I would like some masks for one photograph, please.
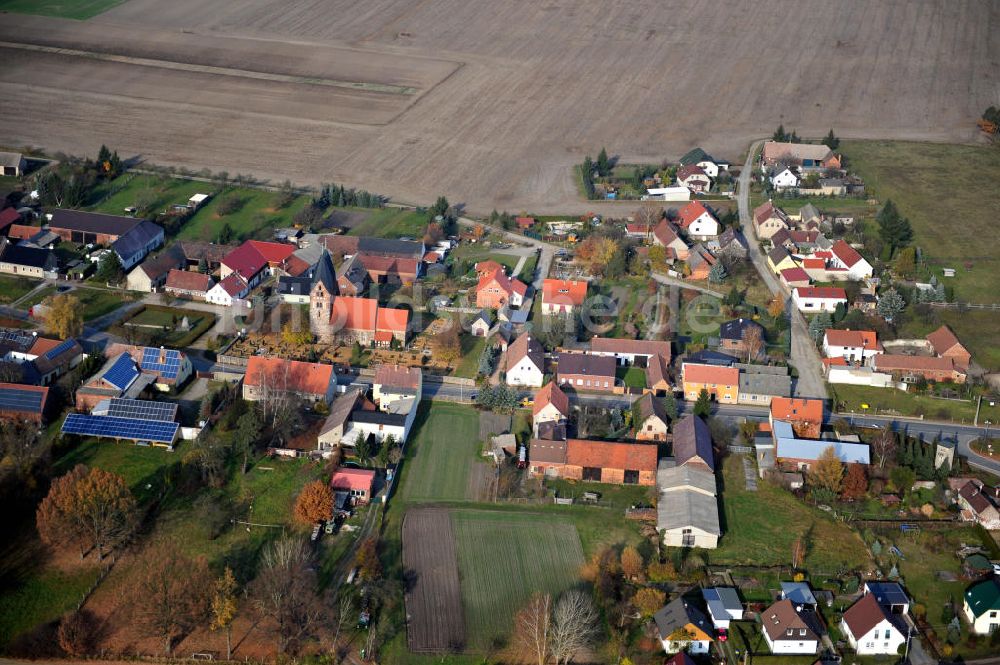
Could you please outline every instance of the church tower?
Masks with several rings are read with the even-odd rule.
[[[329,252],[325,249],[315,269],[310,295],[310,330],[320,341],[329,342],[332,336],[331,319],[334,300],[339,294],[339,288],[337,283],[336,274]]]

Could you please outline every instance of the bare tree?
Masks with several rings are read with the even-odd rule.
[[[263,616],[272,618],[278,625],[279,650],[283,653],[297,650],[303,641],[311,637],[319,626],[325,622],[326,609],[315,591],[317,586],[312,568],[310,553],[301,539],[284,538],[273,543],[266,548],[262,557],[262,570],[253,584],[253,594],[258,611]]]
[[[645,240],[648,242],[651,236],[653,226],[657,224],[664,215],[663,208],[652,202],[645,202],[635,211],[634,216],[635,222],[645,228],[646,236]]]
[[[598,614],[591,598],[580,590],[569,590],[561,596],[554,609],[550,634],[550,651],[557,665],[565,665],[583,649],[589,646],[597,634]]]
[[[879,468],[883,469],[887,460],[891,459],[895,454],[897,446],[897,434],[892,430],[890,425],[885,425],[876,436],[871,444],[871,448],[876,458]]]
[[[131,591],[132,620],[139,625],[147,635],[164,639],[164,653],[169,656],[174,639],[193,629],[208,616],[212,578],[205,558],[191,559],[182,554],[173,544],[165,544],[148,551],[143,558],[142,572]]]
[[[748,363],[759,354],[763,344],[761,329],[757,326],[752,325],[744,328],[742,335],[742,339],[747,349],[748,357],[747,361]]]
[[[335,625],[335,634],[332,642],[335,653],[339,655],[340,653],[338,644],[339,636],[344,628],[350,620],[353,612],[354,605],[351,593],[346,592],[341,595],[337,608],[337,613]]]
[[[515,629],[516,639],[526,656],[532,660],[538,665],[545,665],[549,658],[550,634],[552,626],[552,603],[550,594],[535,594],[518,614],[515,620]]]

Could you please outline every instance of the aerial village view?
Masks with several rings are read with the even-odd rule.
[[[0,664],[226,663],[336,665],[1000,665],[1000,4],[991,0],[699,3],[676,0],[423,0],[0,0]]]

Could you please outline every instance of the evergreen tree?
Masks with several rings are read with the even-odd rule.
[[[708,418],[711,412],[711,398],[706,388],[703,388],[700,392],[692,411],[694,415],[704,418]]]
[[[881,316],[889,323],[893,323],[896,318],[903,310],[906,304],[904,299],[894,288],[890,287],[882,293],[878,300],[876,308],[877,312]]]
[[[822,143],[828,147],[832,150],[837,150],[838,146],[839,148],[840,139],[835,136],[833,131],[831,127],[828,134]]]
[[[779,142],[783,142],[787,139],[784,129],[783,124],[780,124],[773,134],[772,139]]]
[[[724,302],[728,307],[733,308],[737,307],[743,300],[742,292],[734,284],[725,297]]]
[[[833,315],[833,323],[839,323],[846,317],[847,311],[846,305],[841,302],[836,305],[835,311]]]
[[[678,415],[678,408],[677,401],[672,392],[668,391],[662,399],[664,410],[666,414],[670,419],[672,421],[676,420]]]
[[[809,322],[809,328],[810,336],[817,342],[822,339],[827,329],[831,327],[832,323],[832,320],[829,313],[825,312],[820,312]]]
[[[914,459],[913,440],[907,437],[903,447],[902,446],[901,463],[903,466],[912,467],[914,464]]]
[[[893,250],[905,246],[912,240],[913,232],[909,221],[900,214],[896,206],[891,200],[887,200],[885,204],[876,217],[879,228],[879,235],[883,242]]]
[[[708,278],[709,282],[715,283],[719,283],[725,280],[728,276],[728,274],[723,263],[720,261],[713,265],[709,273]]]
[[[605,148],[602,147],[597,159],[597,170],[600,176],[604,177],[610,174],[611,168],[610,161]]]

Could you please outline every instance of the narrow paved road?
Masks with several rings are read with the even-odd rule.
[[[751,177],[755,157],[763,142],[758,140],[752,145],[738,181],[737,196],[741,224],[749,247],[749,255],[754,266],[772,293],[780,296],[786,301],[786,309],[791,321],[791,361],[799,373],[794,390],[795,396],[820,398],[824,399],[828,397],[826,386],[821,374],[821,362],[813,340],[809,335],[808,326],[802,314],[794,307],[788,291],[784,289],[768,266],[753,227],[749,201]]]

